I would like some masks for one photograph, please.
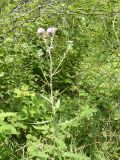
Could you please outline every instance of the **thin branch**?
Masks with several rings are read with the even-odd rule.
[[[114,12],[106,13],[101,11],[99,12],[100,11],[88,12],[84,10],[82,11],[77,10],[79,11],[61,10],[63,11],[52,11],[44,10],[42,11],[41,9],[40,13],[46,13],[50,14],[63,15],[63,14],[70,15],[77,15],[81,14],[84,15],[99,16],[112,16],[110,15],[117,16],[115,15],[120,16],[120,12]],[[40,6],[37,6],[37,7],[33,9],[28,11],[28,12],[21,14],[20,13],[18,17],[14,17],[13,19],[9,18],[4,19],[0,20],[0,22],[4,22],[10,20],[11,21],[15,21],[20,18],[23,17],[24,17],[32,12],[38,10],[36,9],[40,9]],[[42,6],[41,8],[45,6],[46,5]]]
[[[36,125],[49,123],[52,121],[41,121],[43,122],[39,122],[27,123],[28,124],[32,124]]]
[[[117,19],[117,17],[120,15],[118,14],[114,17],[113,24],[113,30],[115,34],[117,41],[118,45],[120,45],[120,41],[116,30],[115,27],[115,23]]]
[[[64,53],[62,58],[60,62],[55,70],[52,75],[54,76],[54,75],[58,73],[58,70],[63,62],[70,48],[69,45],[68,47],[65,53]]]
[[[51,103],[50,99],[49,99],[45,96],[41,94],[39,95],[46,100],[50,103]]]

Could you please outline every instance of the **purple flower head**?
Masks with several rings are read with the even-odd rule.
[[[45,33],[45,29],[43,28],[39,28],[37,31],[38,34],[44,34]]]
[[[51,27],[47,29],[47,33],[51,35],[54,35],[57,30],[57,28],[53,27]]]

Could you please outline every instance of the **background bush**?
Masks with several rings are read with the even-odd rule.
[[[120,98],[120,34],[120,4],[119,0],[104,0],[100,1],[92,0],[68,0],[65,1],[51,0],[46,1],[42,0],[1,0],[0,5],[0,82],[0,159],[4,160],[8,159],[13,160],[21,159],[22,160],[33,159],[40,160],[45,159],[52,160],[78,160],[119,160],[119,142]],[[50,93],[49,87],[45,82],[44,73],[49,80],[48,68],[49,70],[49,60],[43,40],[36,34],[38,28],[42,27],[46,29],[51,26],[55,26],[57,30],[54,40],[54,49],[52,53],[53,59],[55,69],[71,41],[71,48],[65,58],[60,68],[60,72],[53,77],[53,87],[58,108],[54,118],[53,116],[50,105],[40,94],[49,97]]]

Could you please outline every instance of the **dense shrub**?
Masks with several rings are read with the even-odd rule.
[[[0,86],[0,159],[4,160],[8,159],[13,160],[21,159],[22,160],[68,160],[119,160],[119,143],[120,97],[120,31],[120,5],[119,0],[104,0],[100,1],[90,0],[68,0],[65,1],[51,0],[46,1],[42,0],[1,0],[0,5]],[[54,36],[47,32],[46,29],[53,26],[57,28]],[[46,28],[44,33],[37,34],[38,27]],[[53,37],[53,47],[50,45]]]

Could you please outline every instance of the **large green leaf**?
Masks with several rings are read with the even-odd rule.
[[[14,126],[7,124],[3,124],[5,125],[0,126],[0,133],[7,134],[18,134],[15,128],[16,127],[12,127]]]

